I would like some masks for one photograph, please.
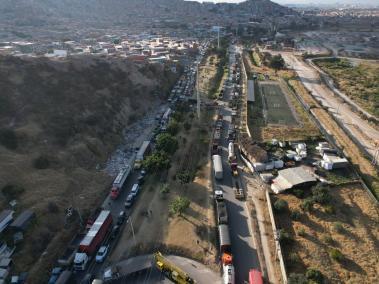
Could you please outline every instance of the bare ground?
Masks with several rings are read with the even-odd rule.
[[[311,267],[320,270],[326,278],[327,283],[376,283],[379,270],[379,233],[378,229],[379,220],[378,209],[359,184],[350,184],[331,188],[332,204],[335,209],[335,214],[328,213],[323,207],[317,205],[312,213],[302,212],[300,206],[302,200],[290,194],[281,195],[277,197],[288,202],[289,206],[289,212],[275,215],[279,226],[286,229],[293,236],[295,241],[292,245],[285,245],[283,249],[288,272],[304,273],[305,269]],[[335,261],[329,257],[330,248],[338,248],[344,256],[344,260],[340,262]],[[289,215],[294,209],[302,213],[299,221],[292,221]],[[335,228],[336,222],[340,222],[344,228],[338,233]]]

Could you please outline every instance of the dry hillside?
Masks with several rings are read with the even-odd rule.
[[[111,178],[100,170],[109,154],[121,140],[121,130],[158,104],[176,79],[176,75],[161,65],[147,65],[139,66],[124,60],[87,57],[73,58],[66,61],[52,61],[45,59],[23,59],[3,56],[0,60],[0,192],[1,197],[0,210],[9,207],[8,202],[15,198],[18,202],[16,209],[17,213],[26,208],[30,208],[38,214],[35,222],[27,231],[25,239],[29,240],[17,249],[14,260],[17,270],[29,269],[52,239],[57,237],[64,224],[65,208],[72,206],[79,206],[85,216],[89,208],[95,207],[107,192]]]

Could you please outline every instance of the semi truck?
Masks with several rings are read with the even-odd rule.
[[[75,255],[74,262],[74,270],[81,271],[86,269],[87,264],[91,257],[98,249],[101,245],[109,231],[112,225],[113,220],[110,210],[102,210],[90,229],[82,240],[79,245],[78,251]]]
[[[223,283],[226,284],[234,284],[235,282],[235,274],[234,267],[232,263],[228,264],[223,264]]]
[[[234,147],[234,143],[232,142],[231,141],[228,145],[228,158],[229,162],[231,162],[235,160],[236,159],[235,154]]]
[[[149,154],[151,149],[151,145],[150,141],[143,141],[142,145],[141,146],[136,155],[135,161],[134,164],[134,169],[140,169],[142,165],[142,163],[145,157]]]
[[[219,201],[217,200],[216,204],[217,216],[218,224],[228,224],[228,218],[226,206],[224,201]]]
[[[128,165],[127,167],[121,170],[118,174],[113,183],[110,195],[112,199],[117,199],[129,174],[130,174],[130,168]]]
[[[223,177],[223,171],[222,164],[222,160],[220,155],[213,155],[212,157],[214,169],[215,178],[218,179],[222,179]]]
[[[240,200],[245,198],[244,192],[238,181],[236,180],[234,184],[234,188],[235,196],[236,199],[240,199]]]

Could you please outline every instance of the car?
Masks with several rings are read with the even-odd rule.
[[[61,267],[54,267],[52,270],[51,275],[49,279],[48,284],[55,284],[56,282],[63,270]]]
[[[139,189],[139,184],[134,184],[131,190],[131,193],[129,193],[133,195],[133,197],[136,197],[138,195]]]
[[[98,251],[96,255],[96,259],[95,257],[97,263],[100,263],[104,261],[107,254],[108,254],[109,246],[110,245],[103,245],[105,246],[101,246]],[[114,228],[117,227],[116,225]],[[112,232],[113,234],[113,229]]]
[[[137,179],[137,183],[140,185],[142,185],[144,182],[144,176],[140,175],[139,175]]]
[[[125,212],[126,211],[120,211],[119,215],[117,219],[117,225],[122,225],[127,218],[127,216]]]
[[[118,235],[120,230],[120,226],[119,225],[115,225],[112,229],[110,238],[113,239],[115,239],[117,235]]]
[[[133,203],[133,199],[134,199],[132,194],[129,194],[127,197],[126,201],[125,202],[125,208],[129,208],[131,207]]]
[[[145,172],[147,171],[143,169],[142,171],[141,169],[140,175],[145,176],[147,172]]]

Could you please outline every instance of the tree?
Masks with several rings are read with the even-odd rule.
[[[174,136],[175,135],[178,133],[180,126],[178,122],[174,119],[173,120],[172,118],[168,124],[167,128],[167,132]]]
[[[291,273],[289,276],[288,280],[288,284],[306,284],[308,283],[307,279],[304,274]]]
[[[276,70],[283,69],[285,65],[285,64],[284,60],[280,54],[272,56],[272,57],[269,62],[269,66],[274,69]]]
[[[342,261],[344,257],[342,253],[338,249],[334,248],[333,248],[329,251],[329,256],[334,260],[340,262]]]
[[[306,272],[306,278],[309,280],[313,281],[313,283],[322,284],[324,279],[322,274],[319,270],[311,268],[308,268]]]
[[[173,154],[178,148],[178,142],[171,134],[167,133],[162,133],[164,134],[159,134],[157,137],[157,144],[156,142],[157,149],[165,152],[169,154]]]
[[[177,197],[177,198],[173,200],[169,206],[169,212],[173,214],[178,214],[180,217],[185,210],[189,207],[190,203],[189,199],[185,197]]]
[[[281,212],[285,210],[287,208],[288,204],[285,200],[279,199],[275,201],[274,206],[275,210],[279,212]]]
[[[168,168],[170,164],[170,161],[168,156],[165,152],[159,151],[158,151],[147,157],[143,162],[143,167],[147,169],[149,171],[154,172],[156,173],[160,171]]]
[[[307,211],[309,212],[313,210],[313,207],[314,203],[313,198],[306,198],[302,203],[300,206],[302,210]]]

